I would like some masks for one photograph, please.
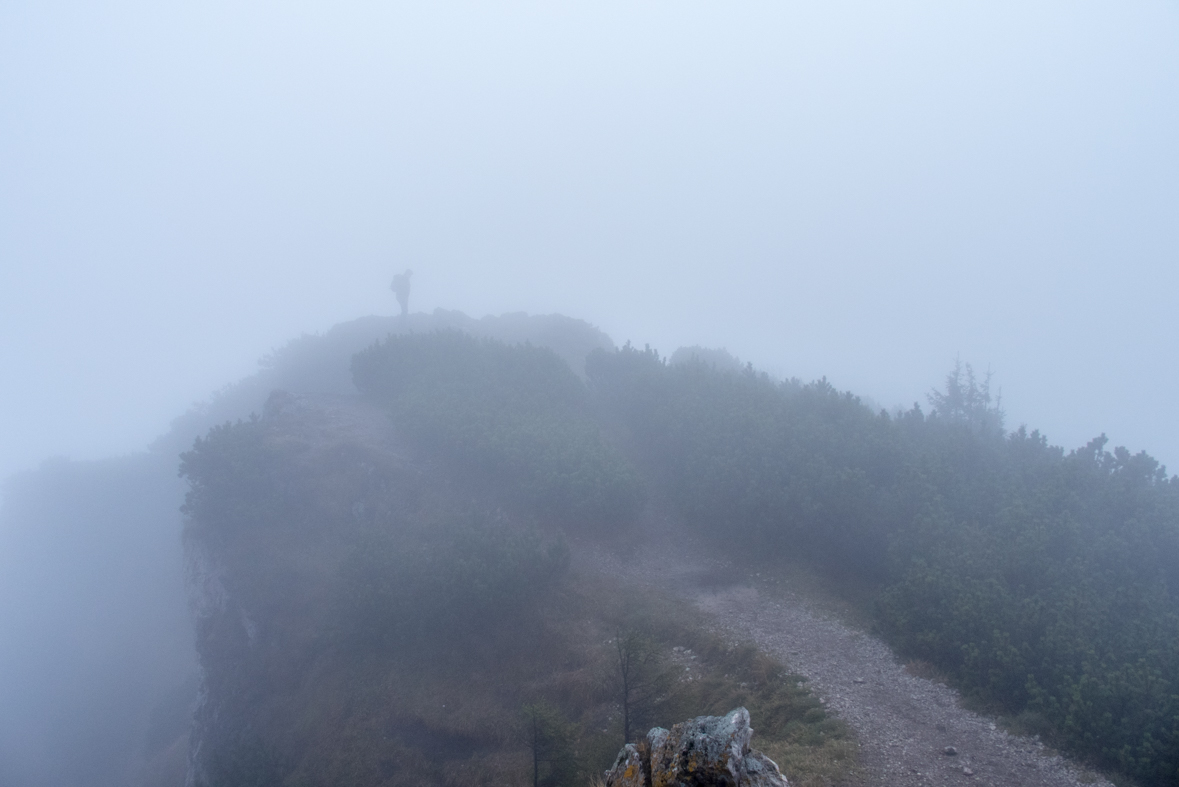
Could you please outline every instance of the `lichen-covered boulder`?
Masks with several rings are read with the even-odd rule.
[[[607,784],[611,787],[647,787],[649,783],[647,748],[645,744],[626,744],[620,751],[612,768],[607,773]]]
[[[747,710],[743,706],[723,716],[702,716],[673,726],[671,730],[653,728],[642,743],[625,745],[614,766],[606,775],[606,787],[789,787],[776,764],[762,753],[751,750],[749,744],[753,732]]]
[[[659,744],[651,746],[652,787],[738,787],[744,760],[752,733],[747,712],[743,707],[721,717],[703,716],[674,726],[671,731],[652,730],[647,737],[650,745],[654,736]]]

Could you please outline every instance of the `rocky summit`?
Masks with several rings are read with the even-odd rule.
[[[606,777],[606,787],[788,787],[788,781],[780,774],[777,764],[760,752],[751,749],[749,743],[753,733],[748,712],[743,706],[721,716],[703,716],[675,725],[669,730],[657,727],[650,730],[644,741],[624,746]]]

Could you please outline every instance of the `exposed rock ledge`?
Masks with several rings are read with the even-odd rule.
[[[657,727],[648,731],[645,742],[624,745],[611,769],[606,774],[606,787],[788,787],[788,783],[772,760],[748,745],[753,733],[748,712],[741,706],[723,716],[702,716],[673,726],[671,731]]]

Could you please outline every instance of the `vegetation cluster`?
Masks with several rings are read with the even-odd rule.
[[[705,534],[755,542],[773,558],[798,557],[841,581],[857,583],[887,638],[903,653],[936,664],[971,696],[1016,717],[1029,729],[1115,773],[1147,785],[1173,784],[1179,777],[1179,484],[1147,454],[1107,449],[1104,436],[1067,454],[1033,431],[1004,432],[1002,410],[990,395],[989,382],[956,365],[943,390],[931,395],[932,412],[873,413],[855,397],[826,383],[777,382],[749,368],[736,374],[705,363],[667,363],[654,352],[627,348],[591,354],[586,363],[590,385],[604,412],[626,426],[633,449],[652,470],[685,520]]]
[[[451,460],[455,465],[512,493],[514,503],[538,517],[570,524],[616,524],[632,518],[643,503],[643,486],[638,476],[617,450],[604,441],[591,413],[587,388],[553,351],[529,345],[508,345],[452,331],[390,337],[355,356],[352,367],[357,388],[382,402],[410,440]]]
[[[196,718],[198,785],[429,784],[464,786],[531,783],[536,787],[584,785],[607,768],[628,734],[745,704],[755,716],[759,742],[802,787],[830,784],[854,762],[854,748],[843,725],[829,718],[802,681],[756,651],[720,641],[674,604],[591,583],[571,572],[563,532],[633,516],[645,493],[634,469],[602,436],[585,385],[549,352],[440,334],[392,339],[356,357],[357,382],[391,412],[399,432],[418,448],[412,456],[378,443],[321,441],[302,432],[282,413],[214,428],[183,457],[182,472],[190,482],[185,537],[197,585],[204,589],[197,634],[206,698]]]
[[[699,349],[670,363],[648,349],[595,350],[586,358],[584,382],[549,350],[441,332],[390,337],[353,357],[353,379],[425,462],[368,445],[326,447],[291,439],[279,417],[217,427],[185,456],[189,545],[214,559],[227,600],[197,634],[210,695],[227,700],[202,706],[210,731],[209,784],[259,768],[291,786],[337,780],[396,785],[405,778],[457,785],[533,780],[535,786],[576,784],[606,766],[621,742],[651,726],[744,704],[753,712],[761,746],[795,781],[821,783],[851,759],[851,744],[797,681],[753,652],[741,653],[707,638],[681,612],[618,596],[571,574],[562,534],[587,527],[614,534],[634,520],[650,495],[669,502],[689,528],[770,560],[797,559],[856,591],[884,635],[906,656],[935,664],[970,696],[1099,766],[1145,786],[1175,783],[1179,773],[1179,484],[1150,456],[1107,447],[1103,436],[1068,454],[1025,427],[1008,433],[987,379],[957,365],[925,410],[877,412],[826,382],[779,381]]]

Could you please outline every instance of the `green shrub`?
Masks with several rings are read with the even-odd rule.
[[[895,445],[888,440],[889,426],[849,395],[839,393],[824,380],[805,386],[794,382],[776,383],[750,369],[740,372],[725,371],[700,361],[668,365],[652,351],[639,351],[628,346],[615,352],[594,351],[587,360],[587,376],[604,409],[630,427],[637,445],[685,519],[701,531],[726,538],[735,533],[766,548],[787,549],[844,565],[849,573],[879,577],[884,572],[885,533],[880,524],[884,488],[896,472]]]
[[[182,511],[190,520],[212,530],[223,531],[250,527],[273,516],[275,509],[281,506],[281,496],[273,475],[274,455],[264,440],[264,426],[257,418],[213,427],[204,438],[197,437],[191,450],[181,455],[179,474],[189,480],[189,488]]]
[[[989,397],[989,384],[956,366],[944,394],[930,396],[938,414],[927,419],[918,407],[896,417],[874,413],[824,382],[779,384],[749,370],[735,374],[703,363],[665,364],[654,352],[626,349],[592,353],[586,371],[604,410],[627,426],[685,520],[726,543],[758,543],[766,556],[804,555],[829,574],[868,578],[877,600],[876,618],[892,643],[905,654],[934,663],[968,693],[1011,714],[1032,713],[1050,728],[1053,742],[1149,785],[1171,784],[1179,772],[1179,483],[1145,453],[1107,452],[1103,437],[1067,455],[1033,431],[1002,432],[1002,411]]]
[[[557,707],[542,699],[525,705],[521,708],[519,726],[520,738],[527,749],[531,762],[532,787],[572,787],[576,782],[579,772],[575,746],[577,735],[576,726],[568,722]]]
[[[525,345],[510,346],[453,332],[392,337],[355,356],[352,369],[356,386],[387,406],[397,426],[419,446],[448,458],[457,466],[480,477],[499,480],[514,501],[540,517],[561,522],[616,524],[635,516],[645,497],[639,477],[621,455],[606,443],[591,415],[585,386],[552,351]]]
[[[418,533],[394,529],[365,533],[342,567],[340,609],[347,639],[385,647],[460,646],[483,634],[489,626],[503,627],[530,613],[537,601],[561,579],[569,562],[568,548],[560,540],[546,544],[538,533],[478,516],[440,524]]]
[[[282,787],[286,775],[291,769],[290,765],[269,746],[256,737],[247,735],[215,752],[207,764],[204,778],[196,780],[197,787]]]

